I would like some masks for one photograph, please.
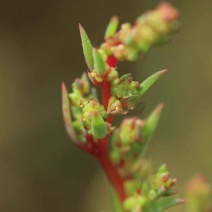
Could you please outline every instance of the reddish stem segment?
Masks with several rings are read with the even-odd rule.
[[[102,102],[102,103],[104,107],[105,109],[106,111],[107,109],[109,100],[111,96],[111,83],[105,80],[104,79],[101,85]]]
[[[99,140],[98,147],[99,145],[100,154],[96,155],[109,180],[115,189],[121,201],[123,201],[126,197],[124,189],[124,179],[122,179],[117,169],[112,163],[109,156],[108,141],[108,136],[103,139]],[[101,85],[102,103],[106,111],[108,106],[109,100],[111,96],[111,83],[104,79]],[[107,59],[107,63],[110,67],[111,68],[115,68],[117,65],[117,60],[113,55],[109,55]],[[111,114],[108,118],[107,122],[111,124],[113,116]]]
[[[99,141],[99,147],[101,151],[99,155],[97,155],[97,159],[98,159],[108,178],[111,183],[115,189],[121,201],[124,201],[125,197],[126,197],[124,189],[124,181],[119,174],[117,169],[112,163],[109,157],[108,145],[108,141],[107,137]]]
[[[105,172],[110,182],[116,191],[121,201],[123,201],[126,197],[124,186],[125,179],[122,178],[119,173],[117,167],[113,165],[112,161],[110,159],[108,145],[108,136],[102,139],[98,140],[98,143],[94,142],[93,136],[87,135],[86,139],[90,145],[85,147],[81,145],[81,148],[95,156],[101,165]],[[98,85],[101,87],[102,101],[102,103],[105,109],[106,110],[107,110],[108,104],[111,97],[111,83],[108,81],[104,79],[102,83]],[[106,61],[110,68],[115,68],[117,65],[117,60],[113,55],[109,55]],[[110,125],[112,122],[113,115],[109,115],[107,121]]]

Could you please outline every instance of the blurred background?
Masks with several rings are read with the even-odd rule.
[[[98,164],[93,158],[77,149],[68,138],[63,125],[61,110],[61,82],[65,81],[70,89],[72,81],[87,69],[83,57],[78,28],[79,22],[84,26],[94,45],[99,45],[102,40],[105,28],[112,15],[119,15],[121,22],[129,21],[133,22],[144,11],[154,8],[161,1],[151,0],[86,0],[36,0],[1,0],[0,17],[0,128],[0,212],[66,212],[70,211],[83,212],[111,212],[106,179]],[[133,72],[140,81],[154,72],[167,68],[169,72],[148,93],[144,99],[146,107],[143,113],[144,118],[160,102],[165,102],[165,108],[158,128],[149,146],[147,156],[153,160],[155,168],[163,163],[167,163],[173,177],[177,177],[179,181],[177,187],[183,197],[183,188],[192,175],[196,173],[203,173],[212,184],[212,127],[212,29],[211,25],[212,15],[211,10],[212,0],[197,1],[187,0],[182,1],[176,0],[171,2],[180,10],[183,26],[181,32],[177,34],[169,45],[151,51],[145,59],[130,63],[122,63],[119,69],[122,73]],[[174,211],[181,211],[182,207],[177,207]]]

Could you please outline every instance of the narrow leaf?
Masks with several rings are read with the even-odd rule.
[[[62,105],[63,117],[66,129],[67,132],[71,139],[76,143],[78,142],[78,139],[75,131],[72,125],[72,121],[70,111],[70,107],[69,103],[68,94],[66,87],[64,83],[62,83]]]
[[[106,29],[105,35],[105,39],[107,39],[115,34],[117,30],[119,22],[119,20],[117,16],[113,16],[115,17],[112,17]]]
[[[143,132],[144,136],[148,139],[152,136],[156,128],[160,118],[161,113],[163,108],[163,104],[162,103],[158,105],[155,109],[150,115],[146,121],[146,123],[143,128]]]
[[[79,25],[80,33],[82,44],[84,54],[87,65],[89,70],[92,71],[94,67],[93,56],[93,52],[92,54],[93,48],[89,38],[87,34],[81,25],[80,23]]]
[[[105,72],[105,63],[103,59],[101,54],[99,53],[97,49],[93,48],[93,55],[94,63],[94,67],[100,76],[102,76]]]
[[[122,208],[121,203],[119,199],[117,194],[116,193],[116,192],[112,186],[109,186],[110,192],[111,201],[112,205],[112,212],[122,212]]]
[[[102,117],[99,113],[99,112],[96,111],[93,115],[92,117],[91,124],[92,133],[95,138],[100,139],[105,137],[107,133],[107,129],[106,124]]]
[[[177,191],[173,190],[169,190],[167,191],[162,195],[165,196],[169,196],[173,195],[177,193]]]
[[[127,73],[127,74],[122,75],[119,80],[119,83],[124,81],[128,79],[129,81],[131,77],[132,79],[132,74],[131,73]]]
[[[185,200],[178,198],[164,198],[166,199],[162,199],[157,202],[157,207],[156,205],[157,211],[158,212],[162,212],[167,209],[176,205],[181,204],[185,202]]]
[[[140,97],[154,84],[161,76],[167,72],[167,70],[164,70],[157,72],[149,77],[144,81],[140,84],[140,88],[139,97]]]

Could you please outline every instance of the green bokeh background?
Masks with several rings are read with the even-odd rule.
[[[120,17],[121,22],[131,21],[148,9],[154,8],[159,2],[155,0],[86,0],[42,0],[33,1],[29,0],[2,0],[0,10],[0,118],[0,211],[5,212],[100,212],[110,212],[108,189],[105,177],[95,160],[75,147],[69,139],[64,129],[61,112],[61,96],[60,85],[63,80],[70,88],[73,80],[87,69],[83,57],[78,29],[78,22],[82,23],[89,35],[94,45],[99,45],[103,36],[105,28],[111,16],[115,14]],[[212,16],[211,8],[212,4],[211,0],[196,1],[192,0],[169,1],[179,8],[183,25],[180,33],[176,35],[171,43],[164,47],[152,50],[147,57],[134,63],[122,63],[119,69],[121,73],[132,72],[141,80],[153,73],[166,68],[170,71],[151,89],[144,99],[146,108],[143,114],[144,118],[160,102],[165,102],[165,107],[160,124],[149,146],[147,156],[153,160],[155,167],[167,162],[172,175],[179,179],[178,188],[180,195],[183,196],[183,188],[187,180],[195,173],[204,173],[212,184],[212,117],[212,28],[211,24]],[[171,211],[183,211],[180,206]]]

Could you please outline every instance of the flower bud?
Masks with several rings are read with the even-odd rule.
[[[111,68],[108,74],[106,79],[110,82],[114,81],[118,76],[118,73],[115,68]]]
[[[144,122],[142,120],[134,118],[128,118],[123,121],[120,128],[120,133],[119,133],[121,141],[123,145],[127,145],[134,142],[141,142],[143,140],[142,131],[143,130],[141,130],[144,125]]]
[[[101,106],[97,99],[93,99],[90,101],[89,101],[85,99],[81,99],[80,105],[82,110],[82,122],[83,126],[87,132],[88,133],[94,136],[94,138],[99,139],[105,137],[108,131],[108,127],[106,122],[104,121],[106,120],[108,116],[107,113],[102,105]]]
[[[107,113],[114,114],[123,113],[123,110],[120,100],[119,101],[116,97],[112,96],[109,100]]]
[[[196,175],[189,181],[187,189],[187,210],[188,212],[211,211],[212,207],[211,199],[212,195],[212,191],[211,186],[207,181],[204,176],[200,175]]]

